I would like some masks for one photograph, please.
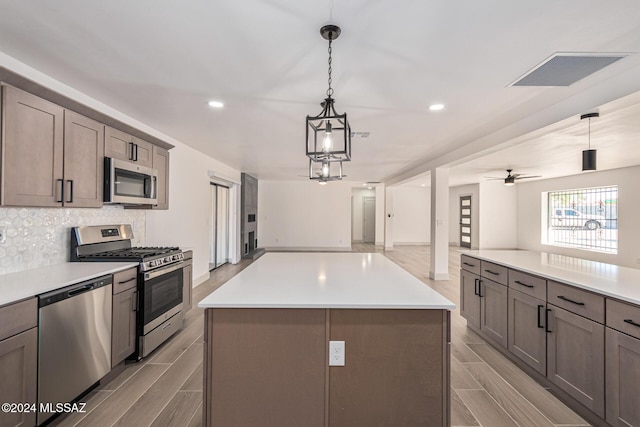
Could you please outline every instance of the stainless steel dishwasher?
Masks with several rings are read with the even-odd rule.
[[[112,276],[108,275],[76,284],[54,291],[39,295],[39,310],[38,397],[39,409],[46,405],[71,402],[85,392],[110,371],[111,365],[112,286]],[[56,413],[44,411],[38,413],[37,424],[41,424]]]

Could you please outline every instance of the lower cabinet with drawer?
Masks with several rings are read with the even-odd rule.
[[[137,268],[132,268],[113,275],[113,279],[112,330],[112,367],[116,366],[123,361],[135,351],[136,329],[137,291]]]
[[[614,426],[640,426],[640,307],[616,301],[608,298],[606,304],[606,375],[606,421]]]
[[[37,298],[33,298],[24,301],[0,307],[0,403],[18,404],[27,403],[36,405],[37,380],[37,348],[38,344],[37,311]],[[36,411],[0,411],[0,426],[34,426],[36,422]]]
[[[504,348],[507,348],[507,287],[499,283],[481,277],[466,270],[461,270],[460,281],[460,305],[461,315],[468,320],[468,325],[473,327],[484,336]]]

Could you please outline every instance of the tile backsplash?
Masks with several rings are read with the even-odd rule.
[[[144,245],[145,239],[145,212],[141,210],[126,210],[120,206],[107,206],[100,209],[62,208],[0,208],[0,226],[5,236],[5,241],[0,244],[0,274],[3,274],[68,262],[69,257],[70,239],[70,228],[75,226],[121,224],[131,224],[133,228],[134,239],[132,243],[136,246]]]

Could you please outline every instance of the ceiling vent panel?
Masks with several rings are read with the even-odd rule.
[[[554,55],[513,83],[509,86],[569,86],[578,81],[598,71],[627,56],[626,54],[575,54],[559,53]]]

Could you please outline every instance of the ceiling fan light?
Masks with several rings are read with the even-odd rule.
[[[511,181],[512,182],[507,182],[506,179],[504,185],[507,186],[513,186],[515,183]]]
[[[504,182],[505,186],[513,186],[515,183],[515,176],[511,176],[511,170],[509,170],[509,175],[508,177],[504,179]]]
[[[593,171],[597,170],[597,153],[595,149],[591,149],[582,151],[582,171]]]

